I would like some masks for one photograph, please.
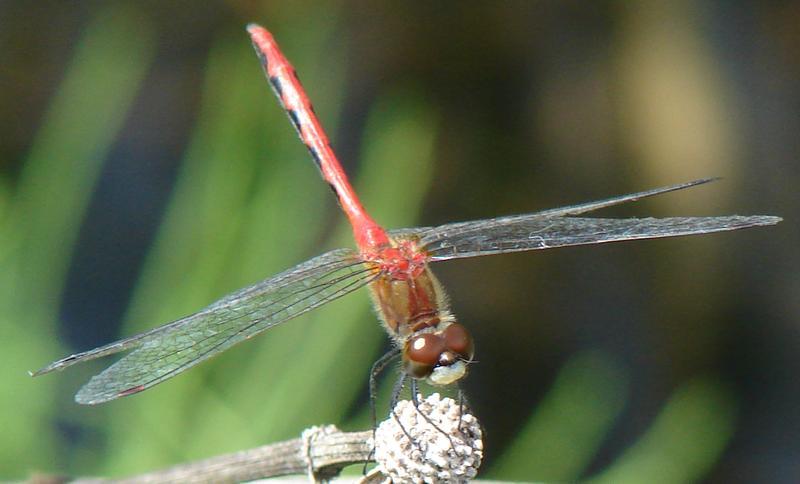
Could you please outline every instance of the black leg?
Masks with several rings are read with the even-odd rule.
[[[376,400],[377,398],[377,377],[391,361],[400,356],[400,349],[396,348],[386,353],[373,364],[369,376],[369,388],[371,413],[373,433],[377,426]],[[393,391],[393,399],[395,395]],[[396,403],[395,400],[392,404]]]
[[[469,406],[465,393],[459,384],[458,386],[459,410],[459,428],[463,434],[464,430],[462,426],[463,422],[464,408],[469,408]]]
[[[383,355],[372,365],[369,376],[369,394],[371,417],[372,422],[373,442],[375,441],[375,434],[377,427],[377,414],[376,410],[377,390],[377,377],[386,367],[389,363],[400,355],[400,349],[394,348]],[[374,452],[374,447],[366,461],[362,472],[366,476],[367,466]]]
[[[444,435],[449,441],[452,448],[454,445],[450,435],[439,427],[436,423],[431,420],[428,415],[421,411],[419,407],[420,404],[418,396],[419,392],[418,386],[418,382],[416,379],[412,379],[411,385],[412,399],[415,408],[420,415],[435,429]]]
[[[404,433],[412,444],[417,446],[420,450],[422,450],[412,437],[403,424],[396,412],[396,406],[409,375],[403,372],[393,388],[392,395],[390,403],[391,415],[397,422]],[[411,378],[413,388],[415,380]]]
[[[459,394],[460,418],[459,428],[462,433],[466,436],[466,429],[462,427],[464,411],[465,407],[468,411],[472,411],[469,401],[464,391],[459,384],[458,389]],[[477,422],[480,427],[482,434],[485,435],[485,430],[481,424],[479,420]]]
[[[416,379],[412,379],[410,387],[411,391],[412,398],[412,402],[413,402],[415,407],[419,412],[419,402],[418,398],[419,392],[419,387],[418,382]]]

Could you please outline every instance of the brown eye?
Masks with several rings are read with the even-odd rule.
[[[440,355],[444,350],[445,346],[444,340],[440,336],[429,333],[425,333],[411,338],[408,343],[406,350],[407,358],[415,362],[433,366],[438,360]]]
[[[405,371],[411,376],[418,379],[425,378],[431,375],[438,360],[440,355],[444,350],[444,342],[441,337],[430,333],[426,333],[410,338],[406,345],[403,360]]]
[[[474,352],[474,347],[472,337],[464,326],[457,323],[453,323],[446,328],[443,333],[446,348],[456,353],[463,358],[467,360],[471,360]]]

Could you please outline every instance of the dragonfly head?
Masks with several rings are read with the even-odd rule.
[[[459,380],[465,376],[468,363],[472,360],[474,349],[472,337],[463,325],[453,322],[441,331],[421,333],[410,337],[405,344],[403,354],[403,363],[405,371],[411,376],[418,379],[427,379],[432,385],[441,386],[450,384]]]

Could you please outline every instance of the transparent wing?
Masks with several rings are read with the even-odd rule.
[[[776,224],[780,221],[779,217],[757,216],[693,217],[622,219],[552,217],[533,214],[472,222],[460,225],[457,231],[450,230],[448,226],[441,226],[425,235],[419,244],[429,255],[432,261],[494,254],[631,240],[683,236],[741,229],[750,227]]]
[[[76,395],[76,402],[84,404],[97,404],[141,391],[168,379],[240,342],[276,325],[362,287],[375,277],[378,269],[368,267],[354,250],[340,249],[321,255],[283,273],[229,295],[197,313],[141,334],[59,360],[36,372],[34,376],[65,368],[74,364],[130,349],[134,350],[90,380]]]
[[[614,197],[602,200],[546,210],[519,216],[503,217],[497,220],[512,219],[516,217],[555,216],[563,216],[576,215],[612,206],[635,201],[653,196],[693,187],[715,181],[720,178],[705,178],[683,183]],[[422,227],[397,229],[390,232],[394,237],[413,237],[422,238],[434,232],[449,231],[454,234],[462,227],[468,227],[478,221],[452,223],[436,227]]]
[[[580,218],[570,216],[707,183],[715,179],[702,179],[689,182],[587,203],[570,206],[529,214],[466,222],[453,223],[440,226],[397,230],[390,233],[396,237],[414,237],[434,261],[494,254],[640,239],[659,238],[701,234],[775,224],[780,221],[780,217],[764,216],[687,217],[664,218],[620,219]]]

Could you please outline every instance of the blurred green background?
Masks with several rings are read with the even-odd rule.
[[[800,128],[800,1],[654,2],[320,2],[58,1],[0,2],[0,379],[0,478],[23,478],[33,473],[122,476],[298,436],[310,424],[333,423],[344,429],[365,429],[368,367],[389,346],[362,290],[276,329],[145,393],[97,407],[80,407],[71,400],[80,385],[111,361],[103,360],[33,380],[25,374],[57,358],[151,328],[201,308],[217,298],[332,248],[353,245],[343,217],[265,82],[243,26],[253,20],[271,29],[297,70],[365,204],[379,222],[394,228],[534,211],[709,176],[725,177],[711,185],[604,212],[603,216],[773,214],[787,218],[778,227],[696,238],[638,242],[454,261],[436,266],[458,316],[475,333],[478,361],[463,387],[486,430],[484,477],[519,480],[625,482],[754,481],[795,482],[800,470],[799,268],[797,231]]]

